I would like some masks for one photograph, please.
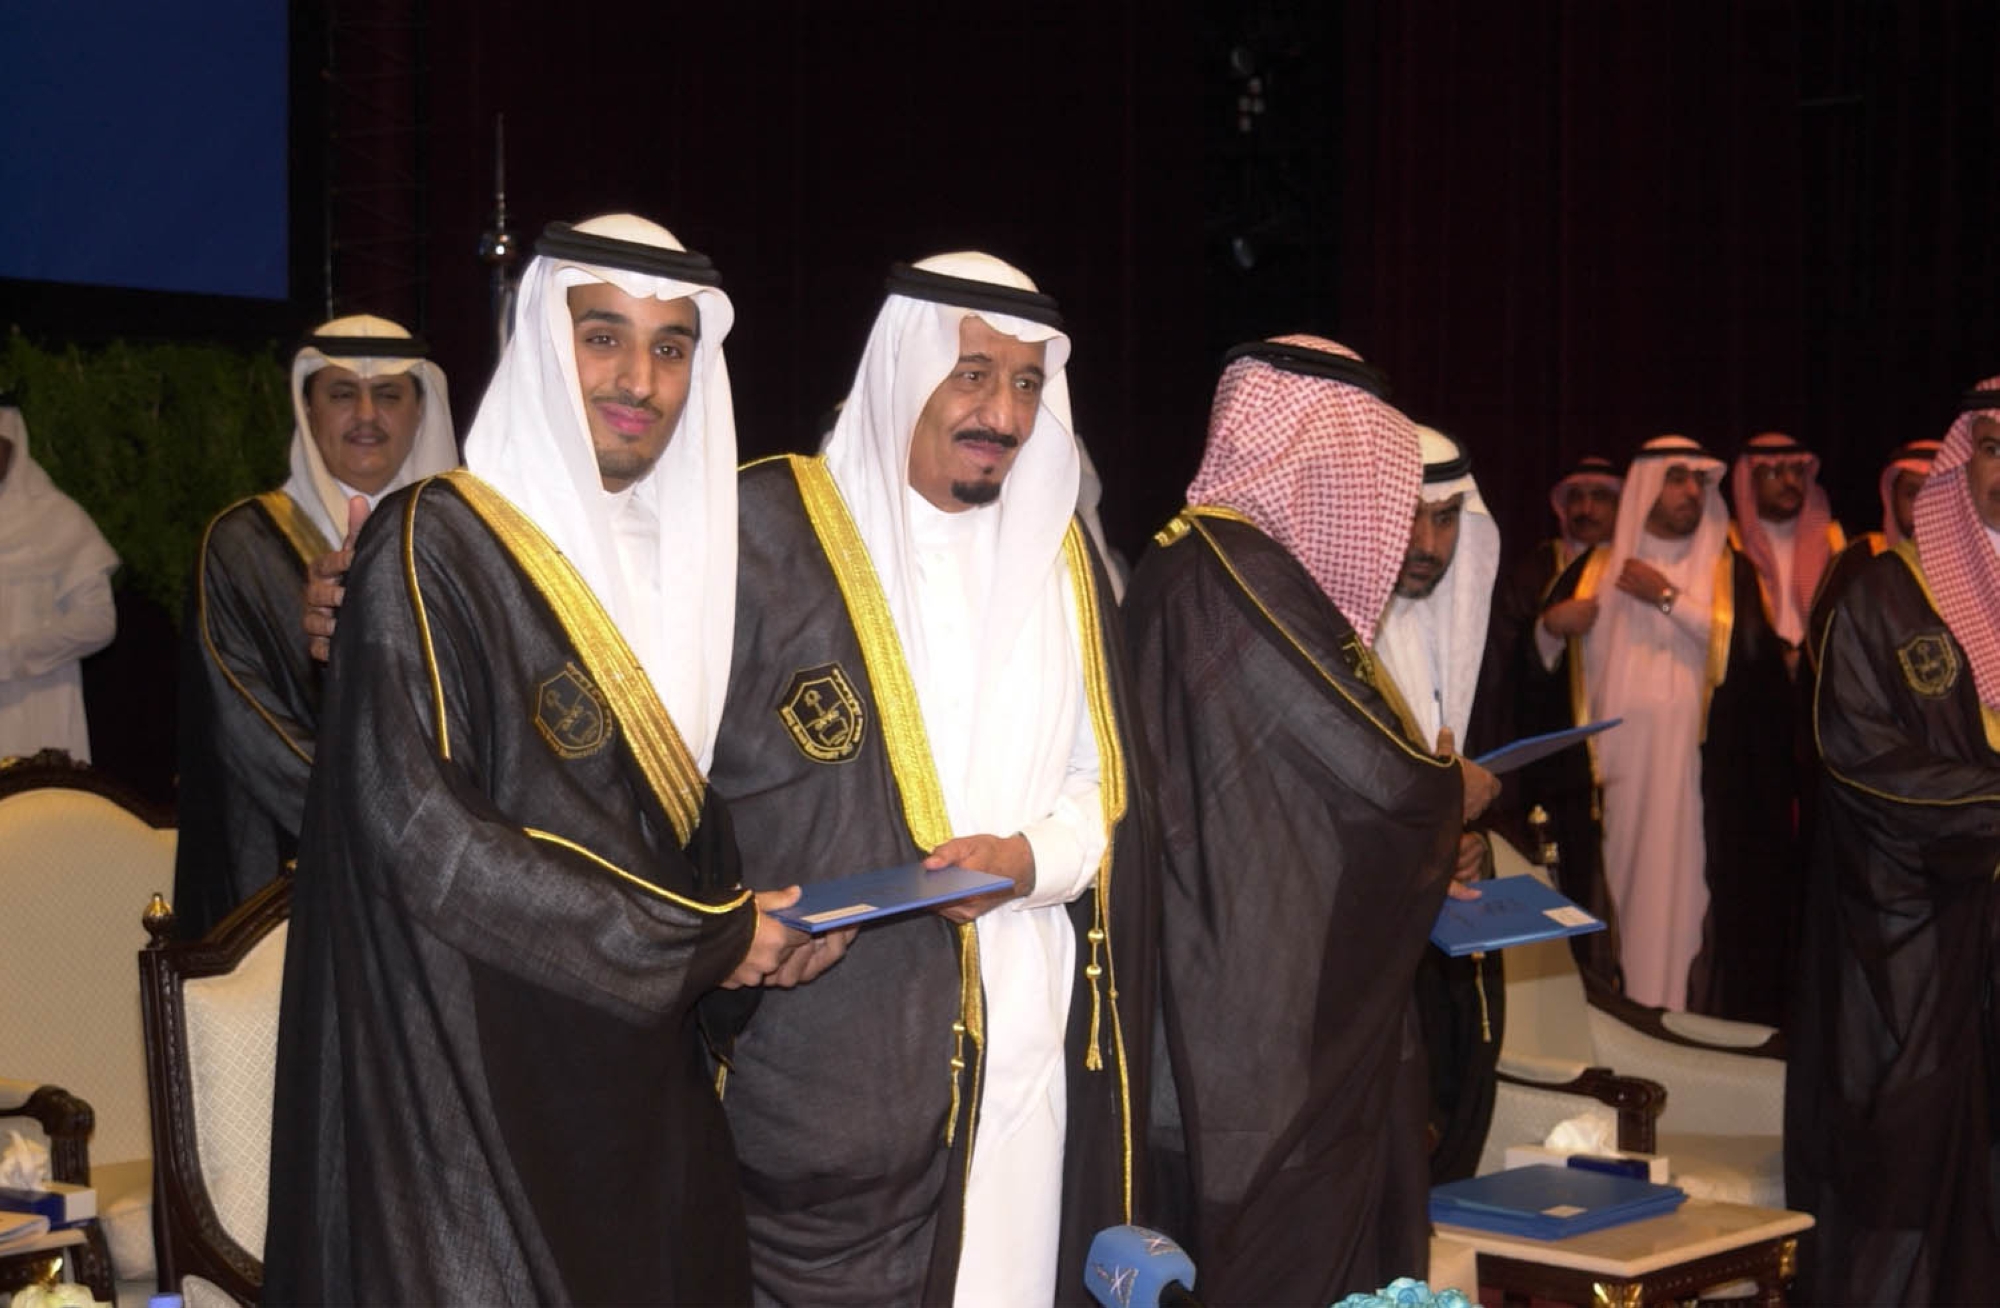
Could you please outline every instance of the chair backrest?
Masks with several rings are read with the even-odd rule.
[[[1566,938],[1511,947],[1504,952],[1506,1014],[1501,1056],[1503,1063],[1511,1056],[1593,1065],[1599,1062],[1594,1053],[1585,986]],[[1548,884],[1547,870],[1531,863],[1501,836],[1491,835],[1496,876],[1531,875]]]
[[[148,922],[157,939],[140,956],[152,1114],[157,1203],[153,1223],[160,1283],[187,1296],[189,1301],[220,1301],[207,1283],[240,1302],[257,1303],[261,1291],[278,1021],[291,894],[290,877],[280,877],[249,898],[200,941],[173,943],[170,922]]]
[[[151,893],[171,889],[177,832],[146,806],[86,767],[23,763],[0,769],[0,990],[0,1067],[9,1075],[61,1086],[91,1103],[97,1120],[89,1148],[93,1164],[144,1159],[149,1153],[146,1083],[134,953],[145,941],[139,918]]]

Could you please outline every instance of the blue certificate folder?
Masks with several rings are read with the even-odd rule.
[[[1430,1191],[1429,1216],[1434,1222],[1541,1240],[1560,1239],[1672,1212],[1688,1197],[1682,1189],[1579,1168],[1538,1165],[1508,1170],[1437,1186]]]
[[[804,886],[798,903],[770,914],[793,928],[815,935],[883,918],[932,907],[1012,887],[1010,878],[951,865],[930,872],[917,862]]]
[[[1547,757],[1621,723],[1622,718],[1609,718],[1574,727],[1522,738],[1477,757],[1473,760],[1492,774],[1502,775]]]
[[[1524,874],[1475,882],[1481,897],[1472,900],[1446,899],[1429,935],[1432,942],[1452,957],[1602,930],[1606,924],[1533,876]]]

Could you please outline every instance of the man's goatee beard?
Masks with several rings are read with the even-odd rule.
[[[1001,486],[997,481],[977,480],[979,481],[954,481],[950,488],[953,497],[963,504],[974,506],[982,506],[994,502],[1000,494]]]

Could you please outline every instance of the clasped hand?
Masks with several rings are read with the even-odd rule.
[[[840,961],[858,931],[853,927],[813,936],[790,927],[768,913],[797,903],[802,889],[795,885],[780,890],[755,892],[756,928],[749,950],[732,974],[720,984],[726,989],[754,986],[789,988],[812,980]]]

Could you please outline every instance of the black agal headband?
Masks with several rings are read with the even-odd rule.
[[[301,340],[300,349],[313,349],[330,358],[373,358],[418,359],[428,357],[427,347],[423,339],[411,337],[350,336],[310,334]]]
[[[1635,463],[1644,460],[1681,460],[1698,459],[1720,462],[1709,451],[1697,444],[1685,446],[1643,447],[1633,453],[1632,459]]]
[[[1470,455],[1462,443],[1449,436],[1444,437],[1454,445],[1455,456],[1444,461],[1435,463],[1426,462],[1423,467],[1423,483],[1436,484],[1462,478],[1471,475],[1472,463]]]
[[[904,263],[895,263],[884,285],[889,294],[974,310],[1004,314],[1058,329],[1062,327],[1062,317],[1055,298],[1041,293],[936,272]]]
[[[1260,340],[1240,344],[1228,350],[1221,361],[1225,369],[1238,359],[1251,358],[1290,373],[1332,380],[1357,387],[1383,400],[1391,398],[1388,379],[1382,371],[1360,360],[1346,356],[1276,341]]]
[[[536,243],[535,252],[538,257],[630,271],[703,286],[720,287],[722,278],[708,257],[697,252],[671,250],[657,246],[578,231],[570,223],[549,223]]]
[[[2000,409],[2000,390],[1982,389],[1975,389],[1965,393],[1961,398],[1958,412],[1963,413]]]

